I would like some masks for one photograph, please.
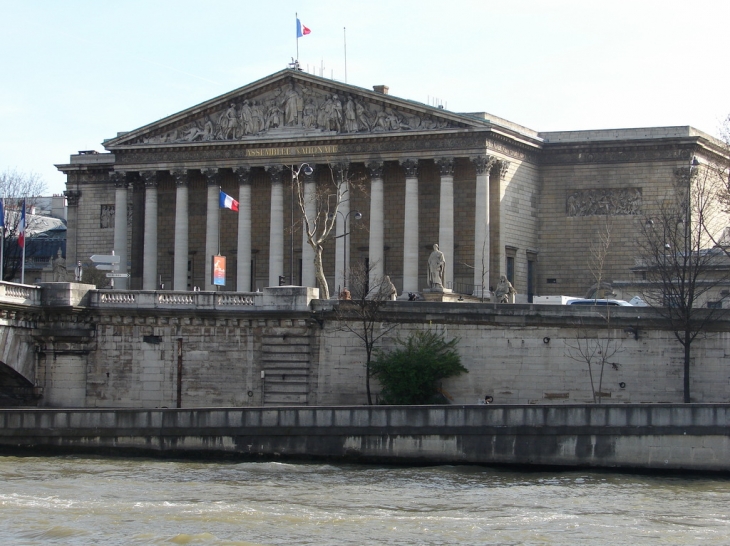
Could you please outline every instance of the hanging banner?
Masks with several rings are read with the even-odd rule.
[[[216,255],[212,257],[212,284],[215,286],[225,286],[226,274],[226,257],[224,256]]]

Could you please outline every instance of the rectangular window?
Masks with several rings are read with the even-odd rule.
[[[515,258],[512,256],[507,256],[506,261],[506,274],[507,278],[512,285],[514,285],[515,265]]]

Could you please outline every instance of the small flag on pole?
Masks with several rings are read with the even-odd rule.
[[[232,210],[238,213],[239,207],[239,202],[232,198],[232,197],[221,191],[220,192],[220,208],[224,208]]]
[[[297,38],[299,38],[305,35],[311,34],[311,30],[307,27],[300,23],[302,22],[297,18],[296,20],[297,28]]]
[[[20,248],[25,248],[25,237],[26,221],[25,200],[23,200],[22,206],[21,217],[20,222],[18,226],[18,244]]]

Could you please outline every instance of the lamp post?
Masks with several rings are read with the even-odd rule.
[[[348,229],[348,220],[350,215],[354,214],[355,220],[360,220],[364,217],[361,212],[356,210],[349,211],[345,216],[341,211],[337,210],[337,214],[343,217],[344,226],[343,227],[343,233],[335,237],[335,239],[342,237],[344,239],[343,260],[343,282],[344,286],[341,288],[347,288],[348,282],[348,270],[347,251],[348,247],[347,242],[347,236],[351,233]],[[332,217],[332,213],[330,213],[330,218]],[[338,286],[338,293],[340,289]]]
[[[294,285],[294,252],[293,248],[294,235],[294,193],[295,183],[298,189],[299,183],[299,176],[302,171],[306,176],[310,176],[314,172],[311,166],[306,162],[301,164],[297,169],[295,165],[291,166],[292,177],[290,207],[290,220],[291,224],[290,231],[290,281],[291,285]],[[306,229],[304,223],[302,223],[302,230]]]

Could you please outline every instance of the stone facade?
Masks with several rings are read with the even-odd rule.
[[[432,245],[438,242],[446,257],[446,285],[459,293],[479,296],[506,274],[518,292],[517,301],[528,301],[532,295],[582,295],[594,282],[587,268],[589,249],[598,229],[609,221],[615,228],[603,278],[630,281],[635,260],[636,224],[652,212],[673,182],[675,173],[694,157],[711,164],[725,153],[713,138],[690,127],[540,133],[488,114],[459,114],[291,70],[284,70],[227,94],[103,143],[109,153],[82,153],[57,168],[66,173],[69,206],[67,262],[87,261],[89,256],[117,250],[131,279],[120,279],[117,288],[182,290],[211,289],[210,257],[218,252],[228,257],[225,290],[250,291],[277,284],[280,276],[294,285],[313,278],[311,258],[301,234],[301,215],[293,200],[293,174],[304,162],[315,168],[313,181],[322,189],[343,169],[351,191],[336,220],[340,223],[348,212],[361,212],[363,218],[336,229],[341,238],[324,243],[324,270],[334,295],[342,288],[344,270],[357,264],[375,266],[377,275],[389,275],[400,292],[426,289],[426,261]],[[243,212],[216,211],[217,188],[241,202]]]

